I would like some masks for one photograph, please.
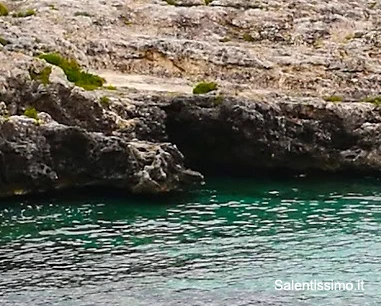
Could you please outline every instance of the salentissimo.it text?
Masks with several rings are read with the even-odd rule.
[[[349,282],[343,282],[331,280],[329,281],[321,281],[313,280],[306,282],[298,282],[293,280],[289,281],[276,280],[274,286],[275,290],[294,291],[305,291],[303,290],[312,291],[364,291],[364,281],[360,280]]]

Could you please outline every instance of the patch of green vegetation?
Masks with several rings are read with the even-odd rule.
[[[74,16],[79,16],[92,17],[92,15],[87,12],[83,11],[78,11],[74,13]]]
[[[9,12],[9,11],[6,5],[1,2],[0,3],[0,16],[8,16]]]
[[[67,59],[63,57],[57,53],[46,53],[48,54],[43,54],[38,57],[44,60],[53,65],[60,67],[64,72],[68,80],[78,86],[83,88],[87,90],[94,90],[100,87],[102,87],[105,81],[102,77],[89,73],[82,71],[80,66],[77,61],[71,59]]]
[[[248,33],[244,33],[242,37],[243,39],[244,40],[248,42],[254,42],[255,40],[253,37],[253,36]]]
[[[203,0],[205,1],[205,5],[208,5],[212,3],[214,1],[212,0]]]
[[[25,16],[26,17],[31,16],[36,14],[36,11],[33,9],[28,9],[25,13],[24,17]]]
[[[112,85],[110,85],[102,87],[108,90],[117,90],[117,88],[116,87]]]
[[[33,9],[27,9],[29,10],[18,12],[19,13],[15,13],[11,16],[13,17],[22,18],[32,16],[36,14],[36,11]]]
[[[223,95],[218,95],[214,97],[213,103],[216,107],[217,106],[221,104],[222,104],[222,103],[224,99]]]
[[[167,4],[176,6],[177,4],[176,0],[165,0]]]
[[[0,44],[4,46],[10,44],[10,41],[9,41],[4,38],[0,36]]]
[[[60,54],[56,53],[47,53],[39,56],[40,59],[43,59],[49,63],[53,65],[61,67],[63,69],[62,67],[65,66],[69,66],[69,65],[74,67],[75,65],[75,68],[79,68],[79,65],[74,61],[70,60],[70,61],[62,57]]]
[[[323,98],[325,101],[330,102],[341,102],[343,101],[343,97],[334,95],[332,96],[328,96]]]
[[[110,104],[110,98],[106,96],[102,96],[100,99],[100,104],[105,107],[108,107]]]
[[[36,80],[41,82],[42,84],[46,85],[50,83],[49,79],[52,69],[51,67],[45,67],[41,72],[37,73],[31,69],[29,70],[29,74],[32,80]]]
[[[365,102],[374,104],[378,106],[379,105],[381,105],[381,96],[374,96],[370,97],[367,97],[362,100],[362,102]]]
[[[213,91],[217,90],[218,84],[214,82],[200,82],[195,86],[193,90],[193,94],[205,94],[210,92]]]
[[[49,7],[51,10],[58,10],[55,6],[54,4],[50,4]]]
[[[39,120],[38,115],[38,114],[37,110],[33,107],[28,106],[25,110],[24,112],[24,116],[34,119],[38,121]]]
[[[227,42],[231,41],[231,38],[228,36],[226,36],[224,37],[218,41],[222,42]]]

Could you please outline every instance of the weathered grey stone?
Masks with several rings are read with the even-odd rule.
[[[54,67],[49,78],[49,84],[43,84],[38,80],[33,80],[28,72],[32,69],[36,74],[48,65],[42,61],[24,56],[16,56],[11,52],[3,52],[1,56],[0,72],[3,77],[0,81],[0,97],[3,115],[0,120],[0,196],[43,191],[59,188],[95,185],[113,186],[136,193],[161,193],[179,189],[189,184],[201,182],[203,178],[199,173],[186,169],[183,163],[184,157],[174,145],[165,142],[164,127],[165,112],[159,107],[129,104],[125,100],[120,108],[101,106],[99,93],[86,91],[74,86],[66,78],[59,68]],[[39,111],[36,118],[29,118],[22,115],[27,107],[32,107]],[[124,130],[129,123],[131,128]],[[157,140],[153,144],[149,139]]]
[[[48,1],[32,0],[27,2],[5,1],[11,12],[10,16],[0,16],[0,36],[3,42],[0,47],[0,105],[1,125],[0,150],[2,161],[0,195],[13,193],[18,190],[35,191],[66,186],[97,184],[118,186],[134,192],[157,192],[174,189],[190,180],[200,181],[202,176],[184,167],[184,159],[195,165],[254,172],[259,168],[285,168],[295,170],[353,171],[379,173],[381,169],[380,153],[380,111],[376,101],[381,94],[380,3],[361,0],[306,1],[270,0],[263,1],[241,0],[214,0],[208,5],[202,0],[177,0],[174,6],[162,0],[115,0],[111,1],[55,0]],[[58,52],[79,62],[84,69],[105,76],[108,83],[117,80],[117,90],[100,89],[86,92],[70,83],[61,69],[53,66],[48,85],[31,78],[30,71],[37,74],[49,65],[35,56],[47,52]],[[217,81],[219,90],[204,96],[190,95],[194,84],[203,80]],[[13,18],[11,13],[28,8],[36,9],[36,15],[25,18]],[[37,120],[22,116],[27,107],[33,107],[38,111]],[[360,102],[369,97],[375,97],[373,104]],[[336,97],[343,102],[334,103],[324,102]]]
[[[166,192],[183,187],[187,183],[199,183],[202,179],[201,174],[184,169],[183,157],[174,146],[168,143],[151,143],[144,141],[127,141],[122,138],[114,136],[107,136],[102,133],[88,132],[78,127],[65,126],[54,121],[44,123],[22,116],[12,116],[6,119],[0,119],[0,132],[2,136],[0,140],[0,196],[44,191],[58,188],[101,185],[117,187],[136,193],[159,193]]]
[[[197,98],[183,97],[172,100],[165,108],[167,115],[167,130],[171,141],[176,143],[192,164],[205,168],[253,173],[258,169],[286,169],[299,171],[320,170],[331,172],[350,171],[354,173],[371,173],[379,175],[381,168],[381,112],[379,107],[366,103],[338,103],[314,101],[299,103],[277,101],[265,102],[232,98],[225,98],[216,105],[214,97],[201,97]]]

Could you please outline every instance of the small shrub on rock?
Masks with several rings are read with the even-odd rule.
[[[176,2],[176,0],[165,0],[167,4],[172,5],[176,6],[174,5],[178,4]]]
[[[41,72],[37,73],[31,69],[29,70],[29,74],[32,80],[36,80],[41,82],[42,84],[46,85],[50,83],[49,79],[52,69],[51,67],[45,67]]]
[[[100,104],[105,107],[108,107],[110,104],[110,98],[109,98],[106,96],[102,96],[100,99]]]
[[[4,46],[10,44],[10,42],[4,38],[0,36],[0,44]]]
[[[195,86],[193,90],[193,94],[205,94],[210,92],[213,91],[217,90],[218,84],[214,82],[200,82]]]
[[[37,120],[38,120],[38,114],[37,110],[33,107],[27,107],[24,112],[24,116]]]
[[[67,59],[63,57],[57,53],[46,53],[48,54],[43,54],[38,57],[44,60],[53,65],[60,67],[64,72],[68,80],[78,86],[83,88],[87,90],[93,90],[103,86],[106,80],[99,76],[89,73],[82,71],[80,66],[77,61],[71,59]]]
[[[324,100],[328,102],[341,102],[343,101],[343,97],[339,96],[338,96],[332,95],[334,96],[330,96],[324,97]]]
[[[28,9],[28,10],[16,13],[15,12],[12,16],[14,17],[21,18],[32,16],[36,14],[36,11],[33,9]]]
[[[252,35],[248,33],[244,33],[242,37],[243,39],[244,40],[248,42],[254,42],[255,40]]]
[[[112,85],[107,85],[109,86],[104,86],[105,89],[109,90],[113,90],[113,91],[118,89],[116,87]]]
[[[381,105],[381,96],[374,96],[372,97],[367,97],[362,100],[362,102],[365,102],[374,104],[378,106]]]
[[[0,3],[0,16],[8,16],[9,12],[7,6],[1,2]]]

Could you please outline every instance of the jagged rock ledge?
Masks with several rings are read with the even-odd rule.
[[[45,113],[40,113],[40,122],[37,126],[36,120],[22,116],[15,116],[5,119],[0,119],[0,131],[2,136],[0,143],[0,180],[1,184],[0,195],[5,196],[39,192],[60,188],[103,185],[117,187],[135,193],[163,193],[179,188],[186,182],[198,182],[203,178],[198,173],[183,168],[183,157],[174,145],[167,143],[156,144],[144,141],[128,141],[118,136],[107,136],[101,133],[88,132],[78,127],[65,126],[54,121]]]
[[[344,103],[326,102],[316,99],[296,100],[276,99],[266,102],[230,97],[220,98],[203,96],[205,97],[188,97],[174,98],[164,108],[167,116],[166,125],[170,141],[176,144],[192,164],[201,169],[206,169],[218,172],[254,173],[258,170],[283,170],[295,172],[316,172],[341,173],[348,172],[353,175],[370,174],[379,176],[381,172],[381,107],[368,103]]]
[[[152,142],[145,139],[140,140],[136,138],[135,127],[142,134],[149,134],[149,130],[144,130],[145,126],[136,116],[133,105],[113,105],[125,113],[130,107],[129,118],[121,118],[117,113],[107,107],[103,108],[96,93],[83,91],[69,83],[60,69],[53,67],[50,77],[50,83],[45,85],[31,78],[30,70],[38,73],[46,67],[46,63],[26,56],[19,56],[15,58],[13,54],[2,53],[0,57],[2,61],[0,83],[0,103],[2,115],[0,119],[0,196],[41,192],[61,188],[102,185],[116,187],[135,193],[162,193],[179,189],[189,184],[202,182],[203,178],[201,174],[184,167],[184,158],[175,145],[162,141]],[[35,118],[22,115],[27,107],[38,110]]]
[[[187,168],[198,170],[208,168],[215,172],[256,173],[259,169],[340,172],[381,174],[381,109],[378,105],[381,99],[380,20],[381,5],[377,2],[340,0],[315,2],[278,0],[258,1],[234,0],[181,0],[176,1],[148,0],[82,1],[34,0],[23,2],[3,0],[9,9],[9,14],[0,17],[0,196],[48,190],[57,188],[93,185],[114,186],[138,193],[172,191],[191,183],[202,183],[202,175]],[[45,52],[55,52],[77,60],[81,67],[103,75],[109,81],[121,81],[114,92],[101,87],[94,91],[86,91],[69,83],[62,70],[36,58]],[[220,89],[214,94],[199,96],[191,95],[192,86],[202,80],[217,82]],[[48,66],[51,70],[48,81],[37,78]],[[17,17],[19,13],[33,8],[31,16]],[[38,111],[30,118],[24,115],[28,108]]]
[[[100,103],[101,91],[87,92],[69,83],[60,69],[53,66],[49,84],[44,85],[30,77],[31,68],[37,73],[45,68],[47,64],[39,60],[21,55],[17,60],[9,61],[13,67],[2,73],[0,96],[3,116],[0,120],[0,195],[5,196],[63,188],[94,185],[111,186],[137,193],[159,193],[178,189],[187,184],[202,182],[202,174],[185,168],[184,160],[200,169],[208,168],[218,172],[230,171],[254,173],[259,169],[284,169],[301,171],[318,170],[330,172],[351,171],[355,173],[381,173],[381,108],[371,103],[342,103],[326,102],[316,99],[295,100],[280,98],[265,102],[242,98],[213,95],[172,95],[114,91],[107,106]],[[22,114],[27,105],[38,109],[38,118],[28,118]]]

